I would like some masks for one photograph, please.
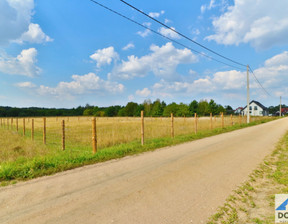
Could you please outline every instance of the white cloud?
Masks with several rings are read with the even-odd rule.
[[[16,83],[15,86],[22,88],[35,88],[36,86],[36,85],[30,82],[19,82],[21,83]]]
[[[107,81],[102,79],[94,73],[89,73],[87,74],[82,76],[78,75],[73,75],[72,78],[73,81],[69,82],[61,82],[55,87],[50,87],[42,85],[38,88],[38,93],[42,95],[52,95],[56,97],[72,97],[77,95],[90,94],[94,94],[96,93],[104,95],[107,94],[115,94],[123,92],[124,88],[124,86],[123,85],[116,82]]]
[[[6,32],[0,32],[0,45],[6,45],[12,42],[16,42],[27,41],[35,43],[42,43],[46,41],[51,41],[52,39],[45,35],[38,24],[32,24],[31,19],[33,14],[34,4],[34,0],[0,0],[0,30]]]
[[[151,91],[147,88],[142,89],[144,90],[138,90],[136,91],[136,95],[143,97],[147,97],[151,95]]]
[[[132,43],[130,43],[128,44],[121,49],[125,51],[127,50],[135,48],[135,45]]]
[[[52,39],[44,33],[39,25],[37,24],[30,23],[29,26],[28,31],[22,34],[22,36],[17,40],[14,42],[24,43],[22,42],[39,43],[50,42],[54,40]]]
[[[114,69],[112,76],[124,79],[131,79],[135,77],[143,77],[151,72],[156,75],[162,77],[166,79],[174,79],[177,75],[176,68],[181,64],[187,64],[194,63],[198,61],[197,57],[188,49],[179,49],[175,48],[171,42],[168,43],[160,47],[155,45],[151,45],[150,49],[152,53],[139,58],[133,55],[129,56],[127,61],[123,61],[119,66]]]
[[[158,33],[159,32],[163,35],[173,39],[180,39],[180,37],[176,32],[172,31],[176,29],[173,27],[171,27],[171,29],[166,28],[162,27],[158,29]]]
[[[216,7],[215,0],[210,0],[210,1],[209,5],[205,5],[207,4],[201,6],[200,11],[201,9],[201,13],[205,13],[206,10],[210,10]]]
[[[162,79],[149,88],[151,92],[151,96],[159,97],[160,96],[171,98],[171,97],[206,96],[225,98],[229,99],[232,95],[234,99],[239,100],[239,99],[243,100],[246,96],[246,89],[247,85],[246,76],[246,72],[231,70],[229,71],[221,71],[208,75],[205,77],[197,78],[192,81],[171,81]],[[282,53],[274,56],[266,60],[263,66],[255,70],[254,73],[264,88],[273,96],[279,96],[287,93],[288,87],[282,83],[288,83],[288,51]],[[267,96],[258,84],[250,72],[250,96],[257,100],[266,99]],[[194,75],[195,72],[191,70],[190,74]]]
[[[288,83],[288,78],[287,73],[288,75],[288,52],[284,51],[283,53],[276,55],[273,57],[265,61],[264,66],[255,70],[254,72],[264,87],[265,88],[270,89],[273,91],[281,91],[281,87],[284,90],[283,83]]]
[[[287,34],[288,36],[288,20],[287,13],[288,1],[278,0],[273,1],[273,7],[271,7],[271,2],[267,1],[239,0],[235,0],[235,5],[229,6],[226,11],[219,17],[213,19],[213,25],[216,33],[205,38],[207,39],[215,41],[220,44],[231,45],[238,45],[241,43],[249,43],[257,49],[264,49],[269,48],[275,45],[286,44],[288,43]]]
[[[40,73],[41,69],[34,64],[37,62],[36,55],[37,57],[37,50],[34,48],[31,48],[23,50],[22,51],[17,57],[13,57],[9,56],[4,53],[0,54],[0,71],[7,74],[22,75],[32,77]]]
[[[166,12],[163,10],[160,12],[150,12],[149,15],[150,16],[154,18],[157,18],[164,14]]]
[[[171,22],[169,19],[165,19],[164,23],[167,24],[171,23]]]
[[[136,98],[132,95],[129,95],[128,98],[129,101],[132,101]]]
[[[150,33],[151,35],[151,31],[148,29],[143,30],[145,31],[138,31],[137,34],[144,38],[148,36]],[[151,27],[151,23],[147,22],[145,23],[143,23],[143,25],[149,28]]]
[[[99,68],[104,65],[110,65],[113,60],[117,60],[119,57],[118,53],[116,52],[115,51],[113,46],[106,48],[97,50],[94,54],[90,56],[90,58],[96,61],[97,65],[98,69]]]

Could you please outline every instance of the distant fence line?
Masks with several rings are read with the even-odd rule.
[[[66,149],[67,131],[75,131],[74,128],[80,126],[71,126],[70,129],[66,125],[69,121],[69,117],[61,117],[61,122],[55,124],[50,126],[47,132],[47,121],[46,117],[40,118],[24,118],[0,118],[0,127],[10,130],[14,130],[20,134],[20,125],[22,128],[22,135],[26,136],[30,135],[31,140],[35,140],[35,119],[37,119],[37,135],[39,140],[40,136],[40,129],[42,129],[42,140],[43,144],[47,145],[47,134],[49,131],[54,134],[55,138],[59,138],[59,142],[61,142],[61,149],[64,150]],[[89,117],[91,128],[89,132],[88,126],[84,129],[80,135],[84,135],[90,132],[92,137],[91,142],[91,148],[94,155],[98,150],[97,145],[98,141],[97,136],[97,123],[96,121],[98,117]],[[200,127],[199,124],[199,118],[195,112],[194,117],[190,118],[182,117],[178,129],[182,129],[189,128],[191,134],[193,131],[196,135],[198,132]],[[219,115],[221,116],[217,115],[217,119],[221,121],[221,128],[224,128],[226,124],[226,126],[231,126],[235,123],[242,124],[243,117],[239,115],[238,117],[232,115],[224,117],[223,112]],[[150,118],[152,123],[152,118],[148,117],[144,117],[144,113],[145,112],[141,111],[141,117],[137,119],[137,124],[139,120],[139,137],[141,140],[141,144],[144,145],[147,132],[144,127],[146,125],[145,120]],[[209,129],[211,130],[217,127],[218,123],[216,123],[216,116],[214,116],[214,122],[212,113],[211,112],[210,117],[206,117],[205,126],[205,130]],[[175,118],[172,112],[170,118],[157,118],[158,119],[166,119],[164,120],[170,119],[170,137],[173,138],[175,137]],[[79,139],[79,135],[75,134],[72,138]],[[75,117],[78,118],[78,123],[82,119],[87,117]],[[162,126],[167,126],[167,123],[162,123],[161,122]],[[59,117],[55,117],[55,121],[58,122]],[[122,118],[119,118],[119,122],[126,122],[120,120]],[[27,129],[31,129],[29,133],[27,133]],[[188,118],[190,123],[187,124]],[[195,122],[191,122],[193,118]],[[22,125],[19,124],[22,120]],[[194,129],[191,129],[192,125]],[[131,133],[125,133],[129,135]],[[53,118],[49,118],[50,120]],[[42,122],[40,121],[42,118]],[[157,126],[160,127],[161,125]]]

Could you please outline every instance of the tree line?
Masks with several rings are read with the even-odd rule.
[[[136,117],[141,115],[141,111],[143,110],[145,116],[160,117],[168,117],[172,113],[176,116],[187,117],[192,116],[196,113],[200,116],[206,116],[210,114],[219,114],[222,112],[226,114],[230,114],[234,112],[231,106],[227,106],[223,107],[222,105],[218,104],[213,100],[208,101],[204,100],[199,101],[194,100],[189,104],[180,103],[178,104],[174,102],[167,105],[164,101],[158,99],[153,102],[150,100],[146,100],[140,104],[133,102],[128,102],[126,106],[120,106],[120,105],[105,107],[91,106],[93,105],[86,104],[86,106],[80,106],[76,108],[69,109],[59,108],[61,109],[53,108],[45,108],[31,107],[27,108],[7,107],[0,106],[0,117],[37,117],[60,116],[89,116],[106,117],[127,116]]]
[[[158,99],[153,102],[150,100],[146,100],[141,104],[133,102],[128,102],[126,106],[113,106],[101,108],[93,106],[87,105],[83,113],[84,116],[106,116],[110,117],[117,116],[131,116],[137,117],[141,115],[141,111],[144,110],[144,116],[159,117],[169,117],[172,112],[174,116],[179,117],[187,117],[192,116],[196,113],[200,116],[206,116],[211,114],[219,114],[222,112],[226,114],[231,114],[234,112],[231,106],[227,106],[223,107],[222,105],[218,104],[213,100],[208,101],[206,100],[202,100],[198,102],[194,100],[189,104],[182,103],[178,104],[174,102],[167,105],[164,101]]]

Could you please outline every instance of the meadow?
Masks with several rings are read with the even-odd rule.
[[[141,145],[141,117],[96,117],[97,146],[97,153],[93,154],[92,147],[92,117],[85,117],[51,117],[45,118],[46,127],[44,130],[44,118],[0,118],[1,125],[0,130],[0,180],[3,185],[12,180],[24,179],[28,179],[61,171],[88,164],[99,162],[156,149],[157,148],[172,145],[205,137],[269,121],[276,118],[266,117],[252,117],[249,125],[246,124],[246,118],[235,116],[223,116],[202,117],[196,119],[193,117],[177,117],[173,118],[173,124],[171,118],[165,117],[160,118],[148,117],[144,117],[144,145]],[[63,132],[62,125],[64,120],[65,124],[65,150],[63,150]],[[172,127],[174,135],[172,137]]]

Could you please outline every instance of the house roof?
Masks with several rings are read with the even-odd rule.
[[[249,104],[250,106],[253,102],[254,103],[263,109],[263,110],[267,110],[268,108],[263,105],[259,102],[254,100],[252,100]],[[247,106],[247,105],[242,109],[243,111]]]
[[[281,112],[283,113],[284,112],[288,112],[288,108],[281,108]]]

